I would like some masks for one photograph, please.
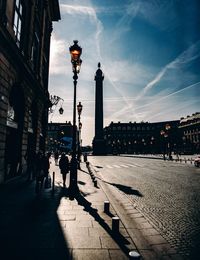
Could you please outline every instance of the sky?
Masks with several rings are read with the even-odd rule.
[[[53,30],[51,38],[49,88],[50,94],[60,96],[64,101],[59,102],[54,112],[49,117],[49,122],[61,122],[72,121],[73,115],[73,93],[74,93],[72,68],[70,59],[69,48],[73,44],[73,40],[78,40],[78,44],[82,47],[82,64],[77,85],[77,103],[81,102],[83,106],[81,117],[82,127],[81,137],[83,145],[91,145],[94,136],[95,108],[95,83],[94,78],[98,63],[101,62],[101,68],[104,74],[103,93],[104,128],[112,122],[155,122],[179,119],[200,111],[200,17],[199,13],[200,7],[200,0],[59,0],[61,16],[61,21],[53,23]],[[64,111],[63,115],[59,114],[58,110],[62,104]]]

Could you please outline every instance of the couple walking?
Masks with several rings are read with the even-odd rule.
[[[63,187],[66,187],[66,176],[69,171],[70,166],[69,165],[69,160],[67,156],[67,154],[66,156],[63,152],[59,161],[59,164],[60,172],[62,175],[63,183]]]

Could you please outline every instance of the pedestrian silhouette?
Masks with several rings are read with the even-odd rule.
[[[27,162],[27,181],[33,180],[35,179],[36,171],[35,165],[36,155],[35,151],[34,151],[31,149],[29,147],[25,155],[26,156],[24,156]]]
[[[36,161],[35,159],[36,165],[36,193],[42,192],[41,191],[43,187],[44,179],[44,178],[48,176],[49,166],[50,168],[49,159],[42,151],[39,151],[36,156]]]
[[[62,175],[63,183],[63,187],[67,186],[66,185],[65,182],[66,184],[66,176],[69,171],[69,160],[67,156],[66,156],[63,152],[59,161],[59,164],[60,172]]]
[[[59,153],[57,150],[54,154],[55,164],[56,165],[58,165]]]

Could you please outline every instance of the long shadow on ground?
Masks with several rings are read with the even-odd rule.
[[[58,193],[56,197],[52,197],[50,190],[44,191],[41,195],[37,196],[35,194],[35,187],[34,183],[27,183],[24,179],[17,182],[0,189],[0,244],[1,246],[0,259],[5,260],[17,259],[24,260],[53,260],[57,259],[62,260],[71,259],[71,252],[68,246],[68,244],[63,235],[62,228],[56,213],[59,205],[61,196]]]

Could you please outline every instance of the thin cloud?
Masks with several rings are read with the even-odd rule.
[[[134,108],[134,111],[136,112],[138,109],[139,111],[143,108],[151,106],[151,113],[152,111],[153,105],[156,105],[157,108],[158,106],[156,104],[167,99],[186,91],[192,89],[190,88],[198,87],[196,86],[200,85],[200,82],[195,82],[197,83],[192,84],[181,89],[177,91],[171,93],[165,96],[161,97],[159,97],[152,102],[149,103],[141,106],[141,105],[138,106]],[[126,115],[128,111],[130,112],[133,107],[133,106],[129,107],[124,107],[124,108],[113,115],[111,116],[115,118],[121,117]],[[136,118],[135,116],[136,120],[138,116],[138,113],[139,112],[135,113],[137,116]]]
[[[51,41],[50,56],[50,71],[51,75],[56,74],[66,74],[66,68],[64,60],[66,49],[65,43],[64,40],[60,39],[57,38],[54,32],[52,35]]]
[[[195,42],[197,43],[191,45],[189,48],[184,51],[175,59],[171,62],[166,65],[156,76],[152,81],[147,84],[139,95],[138,94],[137,100],[141,99],[146,93],[148,91],[154,87],[157,83],[159,83],[168,70],[173,69],[178,69],[187,64],[193,61],[199,57],[200,57],[200,41]]]
[[[99,58],[101,57],[100,44],[99,38],[103,30],[103,26],[101,22],[97,17],[96,10],[91,6],[75,5],[71,5],[61,4],[61,9],[63,14],[77,15],[85,15],[89,16],[91,20],[95,23],[96,27],[95,37],[97,52],[97,54]]]
[[[76,15],[79,14],[94,16],[96,15],[95,9],[90,6],[76,5],[72,5],[62,4],[60,5],[61,9],[61,13],[64,14]]]

